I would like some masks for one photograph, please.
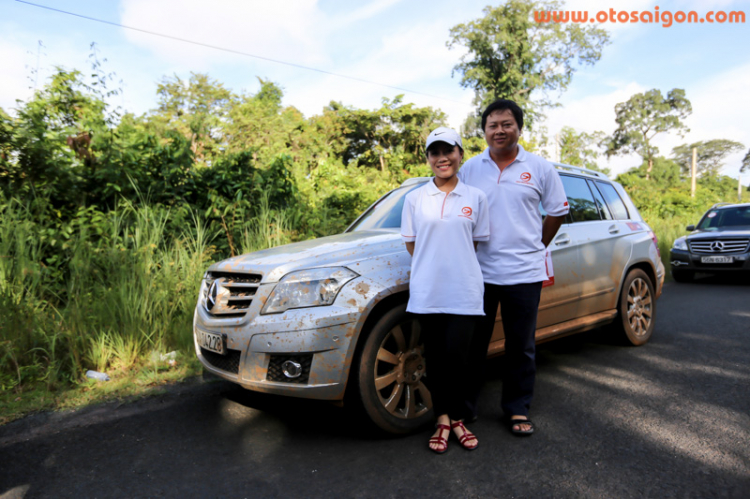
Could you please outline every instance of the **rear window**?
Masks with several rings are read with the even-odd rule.
[[[618,220],[628,220],[630,217],[627,208],[617,192],[614,186],[608,183],[597,181],[596,185],[606,201],[614,218]]]
[[[596,221],[600,220],[599,209],[585,178],[573,177],[566,175],[560,175],[569,204],[571,217],[574,222]]]
[[[592,181],[589,181],[589,186],[596,201],[598,207],[600,211],[601,218],[605,220],[612,220],[613,218],[609,208],[602,195]]]

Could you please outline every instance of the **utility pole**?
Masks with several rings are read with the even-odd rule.
[[[738,173],[738,191],[737,189],[738,202],[741,203],[742,201],[742,181],[741,183],[742,177],[742,168]]]
[[[692,178],[691,183],[691,197],[695,197],[696,187],[697,165],[697,148],[693,148],[692,153],[692,157],[691,174]]]

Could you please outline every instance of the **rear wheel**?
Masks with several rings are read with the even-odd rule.
[[[627,275],[623,284],[618,306],[619,313],[615,325],[623,340],[632,345],[638,346],[647,343],[654,331],[656,306],[653,284],[648,275],[641,269],[633,269]]]
[[[425,385],[426,363],[424,358],[419,323],[410,315],[406,313],[406,303],[392,308],[377,322],[366,339],[357,363],[357,378],[359,394],[364,412],[378,427],[388,432],[401,434],[411,432],[432,420],[432,403],[429,391]]]
[[[671,269],[672,276],[676,282],[688,282],[692,281],[694,277],[694,271],[683,270]]]

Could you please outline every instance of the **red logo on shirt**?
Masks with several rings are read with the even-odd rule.
[[[524,182],[526,183],[530,181],[531,179],[531,175],[529,172],[525,172],[520,175],[520,179]]]
[[[466,206],[461,209],[462,214],[458,216],[465,217],[471,219],[471,214],[472,216],[473,211],[471,207]]]
[[[566,202],[568,201],[564,202],[563,206],[567,207],[568,206],[568,202]]]

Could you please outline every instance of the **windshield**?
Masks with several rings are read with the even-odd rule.
[[[413,190],[425,185],[426,181],[416,184],[398,188],[390,192],[381,198],[368,209],[365,213],[347,232],[389,228],[394,229],[399,229],[401,225],[401,218],[405,196]]]
[[[706,230],[717,230],[721,228],[736,227],[750,227],[750,206],[744,206],[742,207],[717,209],[708,211],[699,224],[697,229]]]

